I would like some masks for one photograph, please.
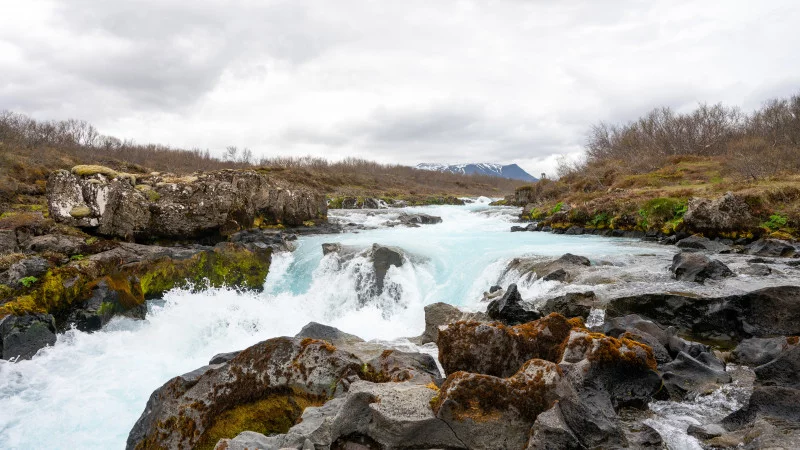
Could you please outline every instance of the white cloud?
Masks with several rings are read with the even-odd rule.
[[[713,1],[593,2],[410,0],[405,2],[346,0],[200,1],[0,0],[0,107],[46,119],[85,118],[110,135],[187,147],[219,149],[231,144],[251,147],[257,155],[318,155],[333,158],[360,156],[387,162],[516,162],[532,173],[552,170],[557,155],[578,153],[590,126],[595,122],[629,120],[659,104],[687,110],[700,102],[724,102],[752,109],[768,98],[796,93],[800,82],[800,61],[791,50],[800,37],[800,5],[791,1]]]

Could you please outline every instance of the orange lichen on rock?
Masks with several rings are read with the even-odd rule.
[[[643,369],[657,370],[657,364],[651,347],[627,337],[615,338],[599,333],[593,333],[586,330],[575,330],[571,334],[567,343],[563,358],[564,362],[577,362],[584,359],[600,363],[612,363],[617,364],[621,363]]]

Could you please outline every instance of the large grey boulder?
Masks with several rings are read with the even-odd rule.
[[[693,235],[680,240],[675,244],[678,248],[687,249],[695,249],[708,251],[714,253],[719,253],[730,252],[731,247],[718,241],[713,241],[705,237]]]
[[[659,368],[662,373],[663,382],[664,386],[673,398],[682,399],[686,394],[707,392],[723,384],[729,383],[733,380],[725,370],[725,364],[709,352],[701,353],[695,358],[684,352],[680,352],[672,362],[663,365]]]
[[[52,218],[59,222],[83,228],[95,228],[100,234],[128,239],[157,236],[176,238],[196,237],[214,234],[227,236],[237,231],[261,224],[301,225],[305,221],[324,218],[328,212],[323,194],[300,189],[290,189],[270,179],[269,175],[255,170],[224,170],[179,177],[154,174],[142,176],[115,173],[106,168],[90,170],[79,166],[72,173],[62,170],[51,173],[47,185],[48,207]]]
[[[49,262],[44,258],[37,256],[27,258],[23,259],[13,264],[4,272],[0,273],[0,283],[15,288],[19,288],[24,286],[22,280],[27,278],[29,279],[39,277],[43,275],[49,270],[50,266]]]
[[[750,244],[745,248],[745,252],[751,255],[773,257],[787,257],[794,256],[797,252],[796,247],[790,243],[779,239],[760,239]]]
[[[717,280],[735,275],[725,264],[717,260],[714,260],[700,253],[689,253],[683,252],[675,255],[670,270],[676,279],[686,281],[703,282],[707,279]]]
[[[752,214],[749,205],[742,199],[729,192],[717,199],[693,198],[688,201],[687,212],[683,216],[684,224],[689,231],[702,233],[713,236],[720,233],[748,231],[758,226],[758,221]]]
[[[31,359],[40,349],[56,343],[56,329],[54,317],[48,314],[28,314],[30,315],[16,316],[10,315],[0,319],[0,358],[7,360],[12,358],[25,359]]]
[[[401,224],[406,226],[415,227],[420,225],[424,225],[437,224],[442,222],[442,217],[434,216],[422,213],[413,213],[415,214],[402,213],[397,219]]]
[[[404,263],[404,255],[402,250],[396,247],[384,246],[377,244],[373,244],[371,256],[375,273],[377,293],[383,292],[386,276],[390,267],[401,267]]]
[[[0,230],[0,255],[14,252],[18,249],[18,245],[15,230]]]
[[[789,343],[787,337],[781,336],[782,337],[764,338],[752,338],[743,340],[733,351],[731,355],[733,360],[740,364],[755,367],[765,364],[777,358],[779,354],[789,347]]]
[[[84,239],[77,237],[58,234],[51,234],[49,235],[35,236],[26,241],[26,250],[37,253],[48,252],[60,253],[69,256],[81,253],[85,245]]]
[[[478,321],[487,321],[488,317],[483,313],[479,313],[465,312],[454,306],[446,303],[439,302],[424,306],[425,316],[425,329],[423,333],[420,337],[420,343],[425,344],[431,342],[435,343],[438,339],[440,329],[450,324],[461,320]]]
[[[540,312],[545,315],[555,312],[563,315],[567,317],[579,317],[587,319],[592,309],[598,306],[598,300],[594,292],[588,291],[580,293],[568,293],[564,295],[546,300],[544,305],[540,308]]]

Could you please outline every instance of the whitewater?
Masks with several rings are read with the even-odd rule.
[[[146,320],[115,318],[102,331],[89,334],[75,330],[59,335],[56,345],[41,350],[33,359],[16,362],[0,361],[0,449],[105,449],[124,448],[129,431],[142,412],[150,394],[167,380],[205,365],[214,354],[243,349],[267,338],[295,334],[310,321],[325,323],[368,340],[380,340],[398,348],[437,353],[432,343],[419,349],[406,338],[420,335],[424,328],[424,305],[442,301],[470,310],[484,310],[483,293],[496,284],[518,283],[524,298],[538,301],[567,292],[593,289],[600,298],[644,292],[689,291],[705,294],[740,292],[783,281],[779,279],[754,280],[745,276],[723,284],[693,285],[669,279],[667,269],[675,248],[632,240],[508,231],[520,209],[488,206],[489,199],[482,198],[468,205],[407,208],[401,212],[421,212],[442,217],[443,223],[413,228],[394,226],[399,210],[361,211],[331,211],[330,219],[361,230],[338,234],[301,236],[293,253],[275,253],[263,293],[241,292],[232,289],[172,290],[162,299],[149,302]],[[330,241],[365,250],[375,243],[400,247],[407,257],[403,266],[390,268],[384,293],[365,302],[359,279],[373,269],[365,255],[345,260],[334,254],[323,256],[321,245]],[[505,267],[515,257],[558,257],[566,252],[590,257],[594,266],[572,284],[529,280]],[[709,415],[708,405],[680,404],[656,404],[648,422],[665,435],[672,448],[699,448],[694,440],[681,432],[694,416]],[[741,403],[723,393],[712,411],[722,415]]]

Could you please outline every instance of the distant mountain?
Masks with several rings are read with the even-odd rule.
[[[539,180],[534,177],[521,168],[516,164],[505,165],[490,163],[460,164],[453,165],[430,163],[422,163],[415,166],[419,169],[442,172],[447,172],[461,174],[476,174],[500,177],[518,180],[534,182]]]

